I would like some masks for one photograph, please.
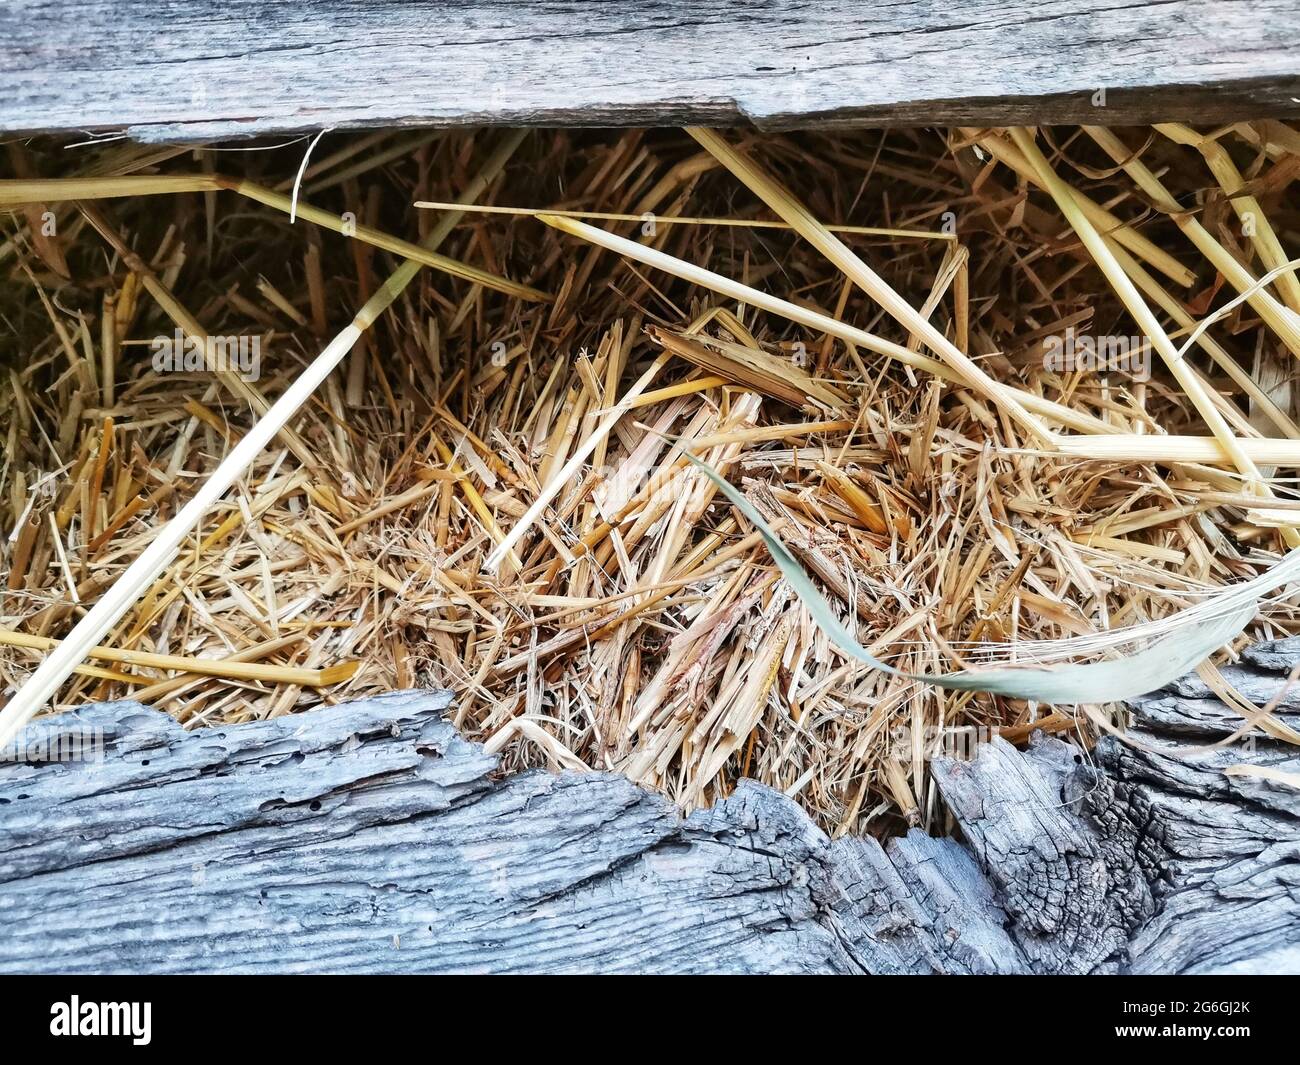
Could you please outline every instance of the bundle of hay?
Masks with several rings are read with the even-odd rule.
[[[1022,740],[1039,727],[1089,743],[1114,713],[941,688],[864,667],[834,644],[778,569],[760,531],[682,452],[695,453],[740,489],[871,653],[910,673],[939,673],[992,661],[1059,661],[1061,638],[1081,655],[1110,655],[1116,630],[1156,633],[1174,613],[1269,569],[1298,539],[1300,446],[1290,369],[1300,352],[1300,283],[1294,274],[1300,134],[1278,122],[1220,128],[893,131],[723,137],[702,131],[373,133],[239,150],[10,143],[11,180],[0,182],[0,317],[4,338],[0,672],[10,694],[60,648],[74,668],[53,703],[134,697],[193,727],[275,716],[403,686],[451,687],[455,724],[516,764],[617,769],[689,806],[711,803],[749,775],[795,796],[831,832],[885,831],[898,816],[926,824],[941,816],[925,762],[973,734]],[[166,525],[243,441],[250,460],[198,520]],[[1299,632],[1294,606],[1280,594],[1262,603],[1246,638]],[[90,605],[115,600],[108,623],[60,645]],[[163,527],[183,538],[175,558],[158,547]],[[282,428],[263,416],[284,395]]]

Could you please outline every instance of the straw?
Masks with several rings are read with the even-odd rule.
[[[15,141],[14,185],[0,184],[0,260],[10,268],[0,315],[22,357],[0,371],[0,683],[20,711],[42,677],[41,708],[136,697],[192,729],[292,714],[400,688],[451,688],[454,725],[498,755],[503,773],[531,767],[614,770],[688,808],[719,802],[746,776],[793,796],[829,835],[947,829],[928,768],[954,729],[985,729],[1018,744],[1049,730],[1086,753],[1120,709],[1072,702],[1123,696],[1208,653],[1202,669],[1247,728],[1296,742],[1270,708],[1253,708],[1211,671],[1251,640],[1300,635],[1285,551],[1289,527],[1300,524],[1300,436],[1289,369],[1297,336],[1286,292],[1300,134],[1272,121],[1214,129],[858,130],[708,134],[670,130],[535,130],[492,184],[474,179],[497,138],[473,130],[326,132],[304,165],[304,143],[249,152]],[[261,376],[157,368],[150,350],[178,327],[185,338],[257,338]],[[1096,367],[1048,358],[1070,336],[1140,360]],[[299,385],[302,402],[270,437],[263,413]],[[1273,256],[1243,198],[1259,209],[1285,257]],[[781,568],[767,536],[774,535],[803,574]],[[966,671],[955,691],[930,683]]]
[[[326,346],[244,436],[184,506],[162,529],[114,584],[46,658],[0,713],[0,748],[4,748],[49,699],[76,666],[84,660],[98,642],[173,559],[184,540],[326,378],[418,272],[420,264],[408,261],[364,304],[351,323]],[[491,183],[526,135],[521,131],[507,136],[475,182],[475,192]],[[442,235],[435,232],[425,244],[434,247]]]

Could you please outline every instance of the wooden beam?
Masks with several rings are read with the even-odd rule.
[[[317,129],[372,126],[754,124],[761,127],[1086,122],[1090,124],[1183,120],[1203,123],[1300,113],[1300,7],[1291,0],[1171,0],[1119,3],[1114,0],[968,0],[964,4],[771,1],[741,5],[713,0],[606,3],[481,0],[404,2],[209,0],[165,7],[149,0],[9,0],[0,7],[0,132],[114,132],[149,141],[197,141]]]
[[[1228,736],[1244,722],[1193,675],[1134,704],[1133,748],[1107,737],[1091,753],[1041,734],[1022,751],[999,736],[958,733],[928,738],[927,751],[974,757],[932,761],[933,779],[961,837],[828,838],[790,798],[749,780],[710,809],[682,816],[666,798],[604,772],[497,776],[497,761],[440,718],[451,694],[407,691],[258,722],[185,731],[168,716],[132,703],[100,704],[37,720],[0,764],[0,973],[193,972],[525,972],[1132,973],[1277,972],[1300,965],[1300,792],[1281,781],[1300,770],[1295,747],[1273,738],[1300,724],[1286,676],[1300,659],[1300,638],[1247,648],[1245,664],[1221,667],[1228,684],[1259,705],[1281,698],[1272,722],[1248,744],[1193,752]],[[1071,721],[1059,711],[1038,723],[1051,732]],[[914,736],[890,737],[910,759]]]

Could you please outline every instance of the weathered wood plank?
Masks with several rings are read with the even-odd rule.
[[[1134,857],[1153,894],[1153,919],[1137,929],[1130,944],[1132,972],[1300,972],[1300,789],[1253,778],[1225,775],[1224,769],[1240,763],[1271,768],[1300,777],[1300,748],[1252,735],[1244,745],[1206,749],[1180,758],[1110,743],[1103,748],[1097,767],[1083,774],[1086,807],[1104,842]],[[1134,739],[1164,748],[1175,738],[1174,750],[1185,752],[1222,741],[1242,724],[1192,676],[1167,691],[1148,696],[1134,705]],[[1294,640],[1256,646],[1247,663],[1222,670],[1231,684],[1261,706],[1281,695],[1283,707],[1276,716],[1295,727],[1300,694],[1287,687],[1286,674],[1300,659]]]
[[[825,840],[791,802],[745,792],[724,806],[683,823],[668,802],[615,775],[527,774],[492,783],[494,762],[440,719],[446,693],[401,693],[257,725],[190,733],[125,704],[89,708],[63,726],[105,724],[111,746],[102,762],[0,767],[0,971],[416,971],[627,970],[850,971],[853,967],[834,931],[818,922],[818,898],[830,880]]]
[[[1188,681],[1136,704],[1134,736],[1164,752],[1147,753],[1108,739],[1087,759],[1057,739],[1039,737],[1023,752],[995,739],[972,762],[937,762],[935,777],[960,831],[959,839],[827,839],[791,800],[749,781],[715,808],[682,818],[667,801],[613,774],[527,774],[494,780],[495,762],[441,719],[448,693],[407,692],[255,724],[184,732],[167,717],[129,703],[95,705],[41,724],[43,738],[101,729],[105,756],[97,761],[0,761],[0,972],[485,971],[947,973],[1265,972],[1300,969],[1300,793],[1276,783],[1223,775],[1237,761],[1297,771],[1295,748],[1260,738],[1248,747],[1195,752],[1194,745],[1223,737],[1231,723]],[[1265,696],[1280,689],[1296,651],[1281,645],[1228,672]]]
[[[8,0],[0,9],[0,131],[124,131],[145,140],[197,140],[335,127],[486,124],[621,125],[754,123],[764,127],[858,123],[889,125],[1186,120],[1207,122],[1300,112],[1300,6],[1289,0],[974,0],[964,3],[771,0],[741,5],[712,0],[643,0],[639,3],[485,0],[372,3],[355,0],[237,0],[160,5],[150,0]],[[1105,107],[1094,106],[1097,90],[1105,89]]]

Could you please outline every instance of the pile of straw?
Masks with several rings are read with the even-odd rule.
[[[1096,717],[984,694],[951,693],[861,667],[831,644],[776,569],[757,531],[677,449],[690,449],[743,490],[874,654],[910,671],[940,672],[993,659],[1034,661],[1041,641],[1077,637],[1080,651],[1106,653],[1106,632],[1162,618],[1272,564],[1298,540],[1300,440],[1291,370],[1300,351],[1300,284],[1289,262],[1300,225],[1291,184],[1300,172],[1300,134],[1275,121],[1220,128],[869,131],[781,136],[692,132],[380,132],[253,148],[163,149],[122,144],[9,143],[10,180],[0,182],[2,378],[0,677],[10,695],[367,299],[391,305],[59,692],[56,706],[130,696],[195,727],[265,718],[410,685],[453,688],[456,725],[516,765],[619,770],[689,806],[712,803],[749,775],[797,797],[831,832],[879,831],[940,816],[925,766],[959,728],[996,729],[1015,742],[1041,727],[1089,744]],[[157,338],[257,337],[261,375],[156,366]],[[1064,336],[1133,336],[1152,376],[1062,369],[1044,355]],[[1300,632],[1293,606],[1280,597],[1262,606],[1251,637]],[[422,266],[405,288],[385,280],[406,259]]]

